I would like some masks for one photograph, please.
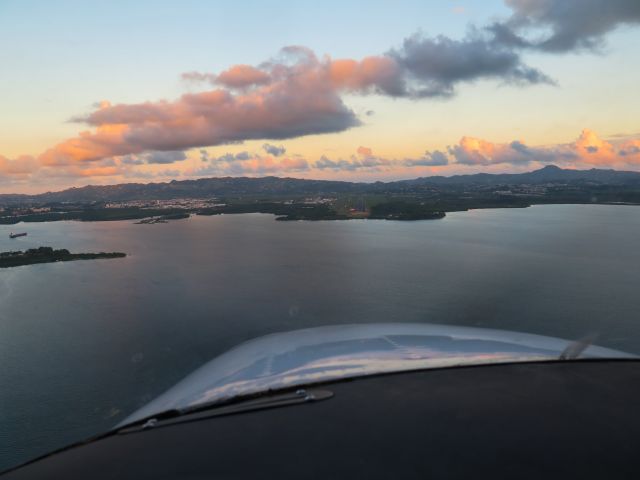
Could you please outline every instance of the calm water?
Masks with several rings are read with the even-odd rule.
[[[0,270],[0,469],[110,427],[203,363],[236,344],[267,333],[328,324],[371,322],[431,322],[509,329],[574,339],[598,331],[602,345],[640,353],[640,248],[640,208],[619,206],[540,206],[527,209],[485,210],[451,214],[442,221],[402,222],[368,221],[322,222],[275,222],[272,216],[258,214],[192,218],[167,224],[135,225],[130,222],[79,223],[63,222],[0,227],[0,251],[45,245],[77,251],[125,251],[130,256],[123,259],[39,265]],[[9,231],[29,231],[27,238],[8,240]]]

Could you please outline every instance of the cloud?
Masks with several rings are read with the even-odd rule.
[[[339,89],[360,94],[374,93],[394,97],[406,97],[416,99],[434,97],[450,97],[454,95],[456,85],[465,82],[471,82],[481,79],[497,79],[505,83],[521,85],[534,84],[554,84],[553,80],[542,72],[524,64],[518,52],[511,47],[495,42],[493,36],[482,30],[472,28],[462,40],[456,40],[445,36],[427,37],[421,34],[416,34],[405,39],[401,47],[391,50],[384,55],[367,57],[360,61],[352,60],[326,60],[334,86]]]
[[[512,142],[512,144],[497,144],[479,138],[464,136],[457,145],[447,147],[449,154],[453,156],[457,164],[472,165],[487,165],[505,163],[514,164],[523,163],[527,163],[533,160],[529,153],[524,153],[529,151],[523,143],[519,142]]]
[[[217,156],[207,155],[209,165],[191,172],[191,175],[234,175],[277,174],[287,174],[293,172],[303,172],[311,170],[342,170],[346,171],[367,170],[377,170],[383,167],[390,168],[396,165],[404,165],[400,161],[388,159],[374,155],[372,149],[362,146],[357,149],[355,154],[346,160],[342,159],[333,160],[323,156],[315,162],[310,162],[305,158],[298,155],[290,157],[277,157],[273,155],[262,155],[258,153],[250,153],[245,151],[238,153],[227,153]]]
[[[265,85],[271,81],[270,75],[266,72],[254,67],[247,65],[236,65],[219,74],[216,79],[216,83],[223,85],[230,88],[244,88],[257,85]]]
[[[357,148],[357,154],[363,156],[368,157],[372,156],[372,149],[367,147],[365,147],[361,146]]]
[[[146,163],[145,161],[141,156],[137,155],[126,155],[121,157],[121,162],[126,165],[143,165]]]
[[[314,166],[316,169],[323,170],[327,169],[334,170],[345,170],[352,171],[357,169],[360,165],[354,165],[354,163],[346,160],[341,159],[337,160],[333,160],[324,155],[320,159],[315,162]]]
[[[282,146],[278,146],[272,145],[268,143],[264,143],[262,148],[265,152],[269,154],[277,157],[285,154],[286,153],[286,149]]]
[[[303,172],[309,170],[310,166],[306,159],[302,158],[287,158],[278,159],[271,156],[250,155],[246,158],[241,154],[242,159],[239,162],[238,155],[230,154],[226,154],[221,156],[211,158],[210,164],[204,167],[188,172],[193,176],[204,176],[209,175],[230,176],[277,174],[296,172]],[[247,152],[241,152],[243,154]]]
[[[548,147],[530,147],[520,140],[516,140],[509,143],[495,143],[475,137],[463,136],[458,145],[448,146],[448,152],[458,164],[468,165],[485,166],[497,164],[526,165],[532,162],[561,163],[578,160],[578,154],[571,148],[565,145]]]
[[[193,71],[189,72],[186,72],[181,75],[181,78],[186,81],[193,82],[206,82],[214,84],[216,83],[217,75],[210,73],[204,73]]]
[[[310,162],[301,157],[287,158],[280,161],[270,156],[264,157],[246,152],[224,154],[217,157],[209,157],[212,165],[210,169],[200,170],[199,174],[216,174],[237,175],[266,173],[273,174],[305,171],[364,172],[396,172],[403,171],[408,174],[408,169],[424,167],[444,167],[452,165],[475,167],[509,166],[521,168],[527,167],[536,168],[542,164],[555,164],[571,168],[592,166],[614,168],[640,167],[640,140],[631,138],[610,142],[602,139],[594,132],[585,128],[575,141],[569,143],[543,146],[529,146],[522,140],[500,143],[470,136],[463,136],[457,144],[448,146],[445,150],[425,151],[423,156],[412,158],[387,158],[375,154],[372,148],[360,145],[352,156],[334,159],[324,155],[314,162]]]
[[[157,151],[136,155],[131,154],[120,157],[123,164],[130,165],[157,164],[170,164],[188,159],[185,151]]]
[[[146,162],[150,164],[169,164],[185,160],[187,157],[184,151],[164,151],[162,152],[153,152],[145,154]]]
[[[330,80],[336,89],[362,94],[374,93],[396,97],[406,95],[406,89],[403,69],[394,58],[385,55],[367,57],[360,61],[348,59],[331,60],[327,58],[324,62],[329,75]]]
[[[407,158],[399,160],[386,158],[374,155],[371,148],[360,146],[356,151],[356,155],[352,155],[349,160],[341,159],[333,160],[326,156],[323,156],[313,164],[313,168],[320,170],[347,171],[359,171],[364,170],[381,171],[392,170],[398,167],[440,166],[448,164],[448,159],[442,152],[436,151],[432,153],[427,151],[423,157],[413,159]]]
[[[15,159],[10,159],[0,155],[0,176],[25,176],[31,174],[39,168],[39,162],[33,156],[22,156]]]
[[[591,50],[600,48],[603,44],[605,35],[621,26],[640,24],[640,3],[636,0],[506,0],[506,5],[514,11],[511,17],[503,22],[497,22],[489,28],[503,44],[513,47],[527,47],[549,52],[565,52],[575,50]]]
[[[499,164],[526,165],[532,162],[545,163],[552,163],[564,166],[592,166],[616,168],[622,168],[630,166],[640,166],[640,140],[632,139],[627,139],[613,143],[602,139],[590,129],[584,129],[575,141],[570,143],[539,147],[530,147],[520,140],[516,140],[509,143],[496,143],[473,137],[464,136],[457,145],[448,147],[448,152],[457,163],[464,165],[486,166]]]
[[[266,85],[256,85],[249,90],[238,92],[222,89],[186,94],[174,102],[161,101],[153,103],[106,105],[79,119],[96,128],[96,132],[83,132],[78,137],[65,141],[46,152],[43,157],[48,164],[63,164],[75,161],[92,161],[107,156],[133,154],[149,151],[178,150],[195,147],[203,147],[254,139],[284,139],[313,134],[340,132],[360,124],[354,112],[344,104],[333,84],[327,63],[319,60],[310,52],[287,50],[282,54],[286,57],[294,55],[294,63],[273,63],[267,66],[270,83]]]
[[[640,154],[640,140],[636,140],[631,142],[627,142],[627,145],[622,146],[618,152],[618,155],[623,156],[631,156]]]
[[[315,169],[322,170],[347,171],[353,171],[365,169],[372,170],[379,170],[379,167],[384,167],[392,165],[392,161],[382,158],[374,157],[370,157],[363,159],[358,159],[352,156],[350,160],[339,159],[333,160],[324,155],[312,165]]]
[[[116,166],[103,166],[101,167],[95,166],[88,168],[76,169],[70,172],[71,176],[93,177],[100,176],[112,176],[121,174],[122,170]]]
[[[204,91],[185,94],[176,99],[127,104],[113,104],[106,100],[96,103],[93,110],[74,119],[89,126],[76,136],[62,141],[37,156],[26,156],[11,160],[0,156],[0,175],[26,175],[39,169],[58,170],[61,175],[84,175],[93,169],[99,174],[118,171],[130,175],[130,170],[148,164],[173,164],[186,159],[185,150],[198,147],[203,163],[215,162],[203,148],[252,140],[277,141],[311,135],[343,132],[362,124],[360,118],[344,101],[345,94],[374,95],[415,100],[453,97],[461,84],[488,79],[515,86],[553,84],[553,80],[542,71],[525,63],[523,55],[531,51],[554,53],[601,48],[608,33],[622,26],[640,24],[640,0],[505,0],[511,15],[484,26],[471,26],[462,38],[414,34],[387,51],[359,59],[319,57],[310,49],[300,46],[285,47],[274,57],[257,65],[234,64],[220,73],[187,72],[181,76],[184,80],[212,85]],[[387,159],[362,151],[345,160],[318,159],[317,169],[382,169],[400,166],[437,166],[455,163],[466,165],[527,164],[531,162],[574,161],[593,164],[635,162],[637,145],[630,143],[600,143],[587,134],[572,145],[533,148],[518,140],[505,144],[497,144],[473,137],[463,137],[459,144],[412,159]],[[304,168],[286,155],[284,147],[265,142],[263,149],[269,156],[262,157],[248,153],[222,161],[240,168],[269,171],[278,168]],[[108,158],[118,158],[117,165],[101,164]],[[373,114],[372,110],[363,110],[362,117]]]
[[[130,146],[125,140],[125,135],[128,129],[126,124],[106,124],[97,128],[95,132],[83,131],[76,137],[66,140],[45,151],[38,158],[41,163],[46,166],[62,166],[69,165],[75,162],[88,162],[100,160],[107,157],[143,152],[143,148]],[[100,111],[112,108],[106,107]]]
[[[255,67],[247,65],[235,65],[217,75],[212,73],[188,72],[182,74],[182,79],[187,81],[196,82],[206,82],[215,85],[219,85],[233,89],[242,89],[253,86],[260,85],[264,85],[270,82],[271,78],[268,73]]]
[[[100,177],[105,177],[123,175],[132,170],[131,166],[122,162],[118,162],[110,158],[103,161],[90,163],[51,167],[42,167],[31,177],[37,179],[44,180],[52,178],[77,178]]]
[[[584,129],[571,147],[575,150],[583,163],[599,165],[609,165],[620,161],[622,159],[618,156],[616,147],[611,143],[603,140],[594,132],[588,129]],[[628,162],[634,160],[633,155],[623,159]],[[624,149],[629,142],[624,142],[620,147]]]
[[[403,160],[402,163],[403,166],[411,167],[422,166],[444,166],[449,164],[449,160],[447,156],[444,152],[437,150],[432,152],[426,151],[424,156],[419,158],[414,159],[408,158]]]
[[[166,170],[159,171],[156,176],[173,177],[177,177],[182,175],[182,171],[175,169],[164,169]]]
[[[542,72],[523,63],[519,54],[511,48],[495,42],[491,37],[473,29],[461,41],[442,36],[431,38],[416,34],[404,40],[401,48],[392,50],[389,54],[399,65],[403,74],[404,88],[401,95],[415,98],[434,97],[449,97],[454,95],[456,84],[490,78],[501,80],[506,83],[523,85],[544,83],[553,84],[552,80]]]
[[[45,165],[67,165],[73,162],[91,162],[102,158],[154,151],[173,151],[260,139],[287,139],[308,135],[341,132],[362,124],[355,112],[344,104],[342,94],[346,93],[383,95],[393,97],[423,98],[452,96],[458,83],[490,78],[513,84],[552,83],[545,74],[524,64],[517,52],[493,41],[491,35],[473,28],[463,40],[454,40],[444,36],[430,37],[415,35],[406,39],[400,48],[390,50],[386,54],[366,57],[360,60],[319,58],[309,49],[297,46],[283,48],[277,57],[258,66],[236,65],[218,74],[192,72],[183,74],[184,79],[213,83],[217,89],[185,94],[176,100],[114,105],[106,101],[100,102],[94,111],[74,119],[95,128],[58,144],[40,155]]]
[[[229,162],[227,163],[238,161],[243,161],[251,159],[253,156],[246,151],[243,151],[238,153],[226,153],[220,156],[216,157],[212,157],[207,154],[208,161],[217,162]]]

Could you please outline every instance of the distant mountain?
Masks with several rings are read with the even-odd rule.
[[[309,195],[386,192],[384,193],[407,192],[427,188],[446,189],[458,186],[486,186],[534,184],[571,184],[586,185],[591,184],[623,186],[628,185],[640,185],[640,172],[634,172],[598,169],[582,170],[562,169],[556,166],[551,165],[531,172],[515,174],[491,174],[483,173],[467,175],[421,177],[416,179],[390,182],[363,183],[272,177],[255,178],[239,177],[209,178],[144,184],[133,183],[104,186],[90,186],[34,195],[0,194],[0,204],[11,204],[28,202],[47,203],[70,202],[99,202],[183,198],[203,198],[233,196],[271,196]]]
[[[596,169],[584,170],[562,169],[552,164],[543,168],[529,172],[516,174],[490,174],[484,173],[465,175],[457,175],[448,177],[440,176],[425,177],[395,183],[411,183],[439,185],[471,184],[480,185],[498,185],[502,184],[511,185],[556,183],[556,184],[579,183],[589,183],[619,185],[636,184],[640,183],[640,172],[620,171],[609,169]]]
[[[102,186],[91,185],[79,188],[72,188],[57,192],[51,192],[35,195],[0,195],[0,203],[19,203],[32,201],[41,203],[74,202],[110,202],[151,199],[193,198],[204,198],[228,196],[259,195],[263,194],[268,196],[279,195],[316,194],[331,192],[341,193],[356,190],[358,184],[336,181],[309,180],[290,178],[268,177],[259,178],[237,177],[223,177],[221,178],[208,178],[145,184],[133,183]]]

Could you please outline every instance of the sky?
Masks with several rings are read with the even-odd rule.
[[[551,164],[567,168],[610,168],[640,171],[640,65],[640,3],[636,0],[588,0],[254,1],[111,1],[107,2],[0,0],[0,193],[34,193],[90,184],[166,181],[216,176],[275,176],[371,181],[466,173],[528,171]]]

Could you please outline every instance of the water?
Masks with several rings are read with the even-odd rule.
[[[573,339],[598,331],[599,344],[640,354],[639,290],[640,278],[640,207],[565,205],[452,213],[445,220],[412,222],[358,221],[316,222],[275,222],[272,216],[255,214],[202,217],[156,225],[135,225],[131,222],[59,222],[0,227],[0,251],[46,245],[78,252],[124,251],[128,258],[26,266],[0,271],[0,469],[109,428],[200,365],[239,342],[268,333],[328,324],[378,322],[427,322],[509,329]],[[9,231],[29,231],[27,238],[8,240]]]

